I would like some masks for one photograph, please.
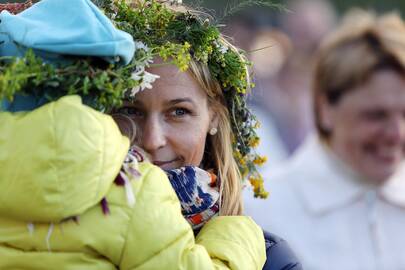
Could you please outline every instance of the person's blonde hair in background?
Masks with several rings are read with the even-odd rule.
[[[321,104],[323,97],[331,104],[336,104],[344,94],[362,84],[374,73],[379,70],[386,69],[391,69],[405,77],[404,73],[405,69],[405,24],[397,13],[392,13],[379,17],[376,14],[357,9],[350,11],[344,19],[341,27],[323,43],[319,51],[315,67],[315,73],[313,83],[315,106],[316,127],[321,137],[327,140],[330,134],[327,128],[322,124],[321,115]]]

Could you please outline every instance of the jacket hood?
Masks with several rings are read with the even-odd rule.
[[[6,11],[2,11],[0,15],[0,39],[3,43],[0,47],[0,56],[22,56],[25,52],[26,48],[31,48],[41,57],[51,62],[58,61],[59,56],[64,55],[89,56],[101,57],[110,62],[120,62],[127,65],[131,60],[135,51],[135,47],[132,36],[127,33],[115,28],[111,21],[89,0],[43,0],[15,16]]]
[[[0,112],[0,169],[0,216],[7,217],[28,222],[57,222],[66,218],[79,215],[91,207],[99,203],[109,189],[120,169],[129,147],[129,142],[127,138],[122,136],[117,126],[111,117],[96,111],[82,104],[80,97],[76,96],[66,96],[55,102],[49,103],[33,111],[16,113]]]

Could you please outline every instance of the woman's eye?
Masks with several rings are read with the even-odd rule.
[[[172,110],[170,114],[172,116],[177,117],[181,117],[186,115],[190,113],[190,111],[184,108],[177,108],[173,110]]]
[[[385,111],[381,110],[376,110],[374,111],[366,111],[363,115],[366,119],[374,121],[382,120],[386,119],[388,115],[387,114]]]
[[[142,116],[142,112],[138,109],[134,107],[123,107],[119,109],[118,112],[124,114],[128,116]]]

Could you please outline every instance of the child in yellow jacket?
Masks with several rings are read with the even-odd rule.
[[[129,140],[121,134],[111,117],[82,104],[80,96],[66,96],[49,103],[40,96],[15,94],[12,101],[3,100],[0,120],[0,269],[261,269],[265,261],[264,241],[261,229],[248,217],[218,217],[207,223],[195,239],[192,229],[182,215],[179,202],[164,172],[142,159],[136,152],[128,152]],[[128,63],[133,55],[134,47],[133,41],[126,33],[116,30],[108,20],[89,0],[44,0],[16,16],[2,11],[0,28],[7,38],[0,48],[1,56],[25,56],[21,53],[28,47],[48,62],[66,61],[62,55],[82,55],[99,57],[108,62]],[[0,98],[6,97],[6,84],[1,84]],[[2,72],[3,82],[8,73]],[[11,68],[3,62],[2,67]]]

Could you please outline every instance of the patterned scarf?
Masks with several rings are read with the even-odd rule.
[[[194,166],[186,166],[181,168],[165,171],[176,193],[181,205],[183,215],[195,232],[199,229],[209,220],[213,217],[218,215],[219,211],[219,189],[216,175]],[[137,147],[133,146],[128,152],[120,172],[114,181],[116,185],[121,186],[125,188],[128,203],[129,207],[135,205],[135,198],[129,181],[136,179],[141,175],[138,170],[138,163],[147,160],[143,151]],[[111,212],[106,198],[103,198],[100,203],[104,214],[107,215]]]
[[[173,187],[180,201],[183,215],[190,224],[194,230],[197,230],[203,226],[206,222],[219,213],[219,189],[217,181],[217,177],[213,174],[194,166],[186,166],[180,168],[166,171],[171,184]]]

